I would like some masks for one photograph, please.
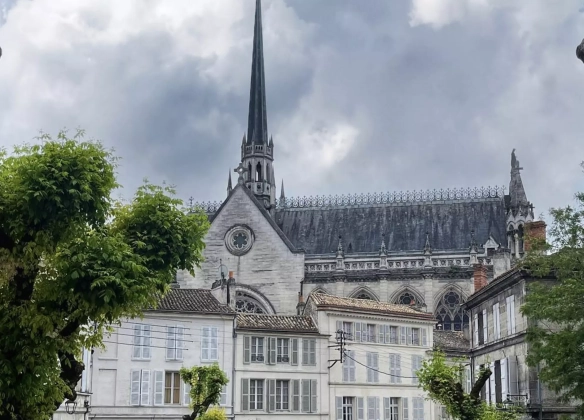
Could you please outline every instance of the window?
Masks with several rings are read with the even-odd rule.
[[[418,370],[422,368],[422,364],[423,358],[424,357],[416,355],[412,355],[412,384],[418,384],[419,382],[418,377],[417,379],[416,373]]]
[[[367,382],[372,383],[379,383],[379,376],[378,353],[366,352],[367,366]]]
[[[342,325],[342,331],[346,332],[345,333],[345,338],[348,340],[352,340],[353,338],[353,323],[351,322],[343,322]]]
[[[316,365],[316,339],[303,339],[302,342],[303,347],[302,356],[302,365]]]
[[[399,304],[409,305],[413,305],[416,303],[416,299],[414,295],[410,292],[405,292],[401,294],[397,300],[398,305]]]
[[[371,300],[375,300],[369,294],[365,292],[360,292],[356,297],[356,299]]]
[[[275,400],[276,410],[289,410],[289,381],[285,380],[276,380],[276,391],[275,395],[276,401]]]
[[[354,416],[354,397],[337,397],[337,420],[356,420]]]
[[[243,292],[239,291],[236,294],[236,299],[235,308],[236,312],[243,313],[254,313],[263,314],[267,313],[263,306],[256,299],[249,295]]]
[[[398,344],[398,327],[396,326],[392,326],[386,325],[385,328],[385,343],[390,344]]]
[[[167,326],[166,353],[166,360],[183,360],[183,352],[184,344],[183,340],[184,334],[184,327],[180,326]]]
[[[494,335],[494,339],[497,340],[501,338],[500,320],[499,303],[495,303],[492,308],[493,310],[493,317]]]
[[[151,355],[151,351],[150,347],[151,343],[151,325],[137,324],[134,327],[133,359],[141,359],[146,360],[150,359]]]
[[[379,397],[367,397],[367,420],[378,420],[380,419],[379,412]]]
[[[201,353],[201,360],[206,361],[213,361],[218,360],[218,328],[214,327],[203,327],[202,330]]]
[[[412,399],[413,416],[413,420],[424,420],[424,398],[420,398],[418,397]]]
[[[343,366],[343,382],[356,382],[356,364],[354,359],[355,357],[355,351],[350,350],[346,352],[342,366]]]
[[[301,380],[301,411],[307,413],[313,413],[318,411],[317,402],[317,380]]]
[[[399,399],[394,397],[389,398],[385,396],[383,400],[384,402],[384,420],[399,420]]]
[[[289,339],[287,338],[278,338],[277,341],[277,362],[280,363],[288,363],[289,361]]]
[[[451,290],[444,294],[440,300],[435,313],[435,316],[438,321],[437,329],[442,330],[447,330],[462,331],[464,327],[469,324],[469,318],[466,312],[462,308],[463,298],[455,291]]]
[[[181,382],[179,372],[165,372],[165,389],[164,404],[180,404],[180,399],[181,395],[180,391],[181,387]]]
[[[401,356],[398,354],[389,354],[389,367],[390,379],[390,383],[401,383]]]
[[[478,329],[478,344],[480,345],[484,344],[485,340],[484,339],[484,318],[482,314],[482,312],[475,317],[475,322],[476,320],[478,326],[474,327]]]
[[[251,340],[251,361],[254,362],[264,362],[264,338],[262,337],[252,337]]]
[[[421,344],[421,338],[420,329],[418,328],[412,328],[411,331],[411,339],[412,345],[415,345],[420,346]]]
[[[130,404],[134,406],[139,406],[150,405],[150,374],[150,370],[131,370],[131,381]]]
[[[516,321],[514,300],[514,296],[510,296],[506,298],[507,308],[506,307],[507,320],[507,335],[516,334]]]
[[[250,387],[249,402],[249,410],[263,410],[264,381],[257,379],[250,379],[249,382]]]

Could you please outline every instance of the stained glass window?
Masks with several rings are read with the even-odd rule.
[[[251,296],[243,292],[236,292],[236,301],[235,308],[236,312],[245,313],[250,313],[263,314],[267,313],[262,305],[255,299]]]
[[[443,330],[462,331],[464,327],[469,324],[469,318],[466,312],[462,309],[461,305],[463,302],[461,295],[454,291],[449,291],[442,296],[436,310],[435,315],[438,321],[437,328]]]

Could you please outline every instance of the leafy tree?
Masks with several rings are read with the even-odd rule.
[[[521,310],[530,322],[528,327],[527,338],[530,348],[527,360],[530,365],[540,365],[540,379],[565,402],[579,401],[578,410],[580,418],[584,418],[584,377],[584,193],[576,194],[577,205],[573,207],[551,209],[552,222],[549,233],[552,239],[548,242],[530,237],[532,251],[525,258],[525,266],[539,281],[529,285],[526,301]]]
[[[492,373],[488,368],[480,371],[477,379],[469,394],[465,392],[462,385],[462,380],[465,368],[461,362],[449,363],[443,352],[435,351],[432,358],[424,361],[421,369],[417,371],[420,386],[429,396],[435,402],[444,406],[449,416],[457,420],[514,420],[518,418],[516,410],[506,411],[498,410],[495,406],[487,404],[480,399],[480,392]]]
[[[146,185],[139,188],[131,202],[123,204],[112,200],[109,195],[118,185],[115,178],[116,158],[99,143],[84,140],[80,131],[71,139],[62,131],[54,141],[49,135],[42,135],[40,144],[17,147],[12,155],[0,154],[0,338],[0,420],[48,419],[64,400],[76,398],[75,388],[85,367],[80,359],[82,349],[101,345],[103,331],[121,318],[141,316],[143,309],[154,307],[167,290],[178,269],[190,270],[201,261],[204,235],[209,226],[205,215],[188,213],[181,209],[182,202],[174,197],[172,189]]]
[[[190,395],[191,401],[190,406],[193,411],[190,415],[183,416],[183,420],[193,420],[199,417],[205,420],[224,420],[225,414],[223,410],[217,408],[209,410],[209,407],[219,404],[222,390],[229,381],[226,375],[217,364],[207,366],[197,366],[190,368],[181,368],[180,375],[184,382],[190,385]]]

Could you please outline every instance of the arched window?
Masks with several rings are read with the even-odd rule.
[[[373,300],[374,300],[369,294],[365,292],[362,292],[355,296],[356,299]]]
[[[435,315],[438,321],[437,328],[443,330],[462,331],[464,327],[469,324],[469,318],[466,312],[462,308],[463,299],[457,291],[450,290],[444,294],[440,300],[436,310]]]
[[[258,162],[258,163],[256,166],[256,181],[258,182],[262,181],[262,166],[260,162]]]
[[[524,228],[522,224],[518,226],[518,249],[519,253],[523,254],[524,252]]]
[[[247,177],[250,182],[253,178],[252,177],[252,168],[251,163],[248,163],[248,168]]]
[[[270,183],[270,168],[269,164],[266,164],[266,175],[265,177],[267,182]]]
[[[236,312],[245,313],[266,314],[268,313],[262,305],[254,298],[248,294],[244,292],[239,291],[236,293],[236,297],[235,308]]]
[[[416,299],[414,295],[412,293],[408,292],[403,292],[399,297],[397,303],[402,304],[408,305],[412,305],[416,303]]]

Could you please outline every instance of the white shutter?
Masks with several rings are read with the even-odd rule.
[[[368,352],[366,354],[367,375],[367,382],[373,382],[373,371],[371,370],[372,364],[372,353]]]
[[[241,407],[242,411],[249,411],[249,380],[248,378],[242,378],[242,390]]]
[[[479,345],[479,341],[478,326],[479,328],[478,321],[478,315],[476,312],[473,317],[474,335],[474,345],[477,346]]]
[[[422,328],[421,330],[422,342],[422,346],[424,346],[424,347],[428,345],[427,336],[427,328]]]
[[[499,303],[495,303],[493,306],[493,317],[494,335],[494,339],[497,340],[501,338],[500,321]]]
[[[376,370],[373,370],[373,382],[378,383],[379,381],[379,354],[377,353],[373,353],[372,356],[372,367]]]
[[[483,322],[483,343],[485,343],[485,345],[488,341],[488,324],[487,311],[485,308],[482,312]]]
[[[169,360],[174,360],[176,357],[176,352],[175,348],[176,344],[175,337],[175,327],[171,326],[167,326],[166,352],[166,359]]]
[[[500,361],[501,387],[501,397],[502,401],[501,402],[505,401],[507,397],[507,394],[509,394],[508,388],[508,370],[507,359],[503,359]]]
[[[401,398],[402,402],[402,408],[403,416],[403,420],[409,420],[409,412],[408,399],[406,398]]]
[[[150,325],[143,325],[142,328],[143,337],[142,338],[142,358],[146,359],[150,359],[151,355],[151,351],[150,347],[151,343],[151,329]]]
[[[210,346],[210,359],[213,360],[218,360],[218,328],[214,327],[210,329],[210,337],[209,342]]]
[[[352,382],[356,382],[356,364],[354,359],[355,357],[355,351],[350,351],[349,354],[352,359],[350,359],[350,372],[349,381]]]
[[[390,331],[390,326],[388,325],[383,326],[385,327],[385,343],[388,344],[391,342]]]
[[[385,341],[384,336],[385,338],[385,326],[380,324],[375,327],[378,329],[378,343],[384,343]]]
[[[301,379],[301,411],[306,413],[310,412],[310,380],[305,379]]]
[[[492,373],[490,377],[489,378],[489,402],[493,404],[496,402],[496,383],[495,366],[494,362],[490,362],[492,363],[489,363],[489,368],[491,369]]]
[[[210,338],[210,328],[208,327],[202,327],[201,330],[202,334],[201,341],[201,360],[205,361],[210,359],[210,353],[209,355],[210,350],[209,346]],[[245,344],[245,339],[250,337],[244,337],[244,346]]]
[[[183,404],[186,405],[190,405],[190,400],[191,402],[190,395],[190,391],[191,387],[190,384],[184,383],[183,381]]]
[[[140,394],[141,396],[140,401],[141,399],[141,405],[150,405],[150,400],[149,402],[150,394],[150,371],[148,370],[142,370],[141,390]]]
[[[243,339],[243,363],[245,364],[249,364],[251,359],[251,338],[248,336],[244,336]]]
[[[184,327],[180,325],[178,325],[175,330],[176,334],[176,359],[178,360],[182,360],[183,358],[184,341]]]
[[[506,297],[506,306],[507,334],[508,336],[512,334],[512,320],[511,322],[512,317],[511,315],[512,311],[511,308],[510,297]]]
[[[164,385],[164,371],[154,371],[154,405],[163,405]]]
[[[509,298],[510,308],[509,310],[511,322],[511,334],[515,334],[516,332],[516,318],[514,300],[514,296],[510,296]]]
[[[316,341],[315,339],[311,339],[309,342],[309,361],[310,365],[316,365]]]
[[[375,415],[375,397],[367,397],[367,420],[376,420]]]
[[[407,344],[407,332],[406,327],[400,327],[400,344],[404,344],[403,345]]]
[[[292,380],[292,411],[295,412],[299,412],[300,410],[300,380]]]
[[[335,397],[336,405],[336,420],[343,420],[343,397],[337,397],[339,396]]]
[[[412,343],[412,331],[411,327],[406,327],[406,333],[407,341],[407,345],[411,345]]]
[[[401,383],[401,374],[402,376],[401,369],[401,355],[397,354],[395,355],[396,367],[396,371],[397,379],[396,377],[397,383]]]
[[[343,329],[342,325],[343,325],[342,321],[336,321],[336,331],[337,333],[343,331]]]
[[[308,365],[309,361],[309,340],[307,339],[302,339],[302,365]]]
[[[276,337],[269,337],[268,340],[268,354],[269,364],[276,364],[276,348],[277,346]],[[274,397],[274,402],[275,400],[275,395]]]
[[[511,356],[507,359],[508,371],[508,381],[509,385],[508,390],[509,394],[515,395],[519,394],[519,384],[518,377],[519,379],[518,370],[517,356]]]
[[[296,338],[292,338],[291,341],[291,365],[298,365],[298,339]]]
[[[268,384],[268,412],[274,412],[275,410],[276,394],[276,383],[275,379],[269,379],[271,380],[267,380]]]
[[[465,378],[466,382],[466,387],[465,391],[466,393],[470,393],[472,388],[472,384],[473,380],[471,372],[471,369],[468,365],[465,370],[466,372]]]
[[[375,418],[376,420],[380,420],[380,399],[379,397],[375,397]]]
[[[141,325],[134,325],[134,335],[133,358],[141,358],[142,351],[141,350],[141,346],[142,342],[141,337]]]
[[[140,405],[140,388],[141,370],[131,370],[131,380],[130,405],[135,406]]]
[[[362,328],[363,324],[358,322],[356,322],[355,325],[355,341],[360,342],[362,341]]]
[[[357,402],[357,420],[364,420],[364,398],[362,397],[358,397],[356,398]]]
[[[317,398],[317,393],[318,389],[317,380],[311,380],[310,385],[310,412],[314,413],[318,411]]]
[[[383,420],[393,420],[390,416],[390,398],[386,397],[383,397]]]

